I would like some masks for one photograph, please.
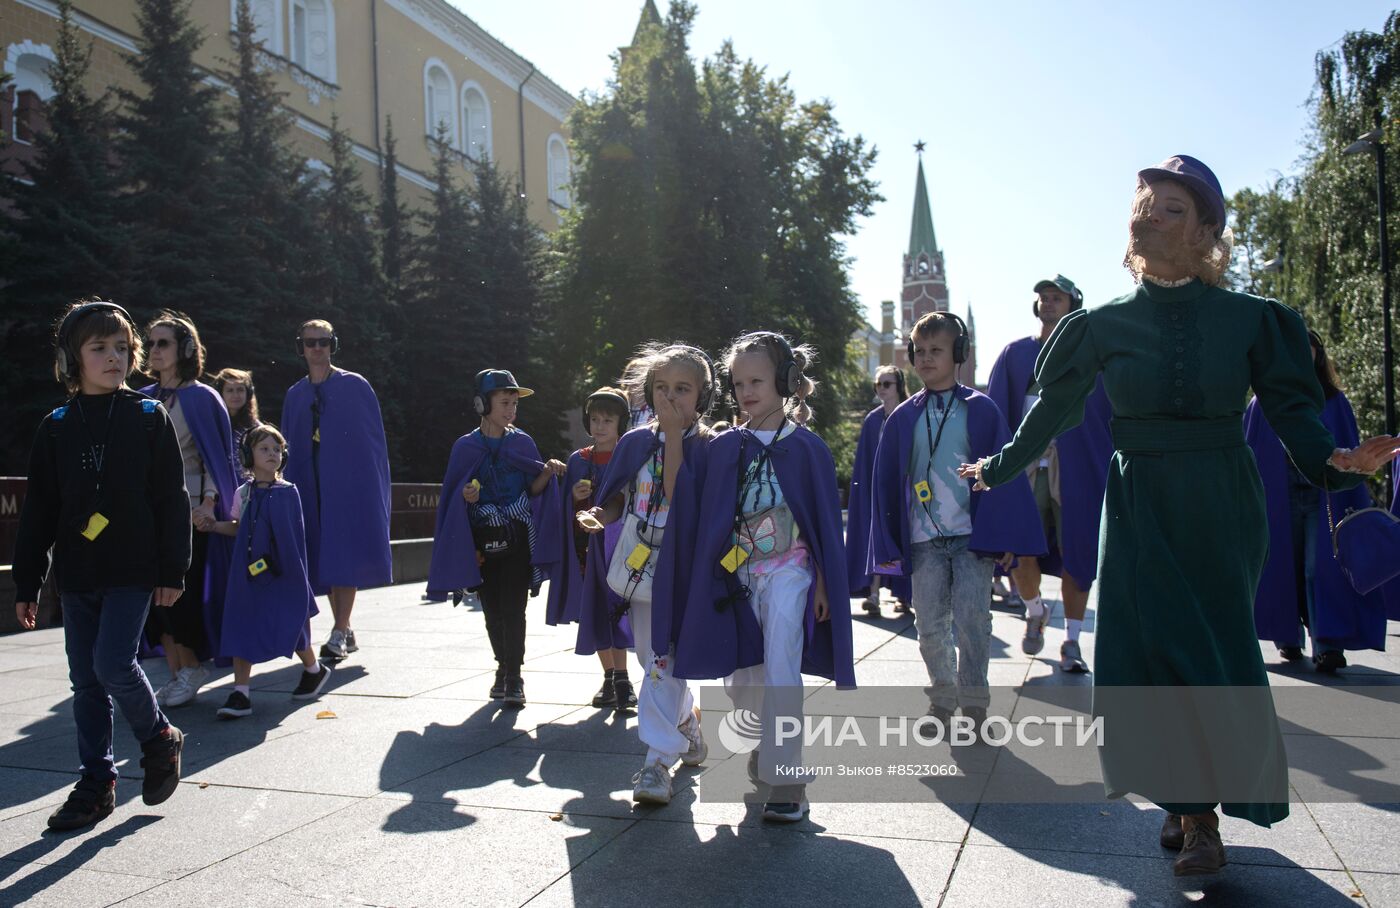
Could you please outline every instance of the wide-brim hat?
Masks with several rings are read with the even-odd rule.
[[[1190,187],[1205,203],[1217,227],[1217,236],[1226,224],[1225,202],[1220,183],[1209,167],[1196,158],[1185,155],[1174,155],[1155,167],[1147,168],[1138,172],[1139,179],[1149,184],[1162,179],[1176,180]]]

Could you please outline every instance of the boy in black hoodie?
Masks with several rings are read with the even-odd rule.
[[[88,826],[113,812],[117,774],[111,747],[114,699],[142,745],[143,799],[148,806],[166,801],[178,785],[183,737],[158,708],[149,683],[137,660],[137,646],[150,606],[169,607],[179,597],[191,555],[190,514],[178,442],[167,412],[155,401],[123,387],[140,356],[140,340],[129,314],[115,303],[92,301],[72,305],[61,322],[56,337],[55,373],[73,397],[43,419],[35,438],[13,563],[17,618],[24,629],[35,627],[38,595],[49,567],[50,546],[62,608],[82,775],[66,802],[47,820],[50,829],[65,830]]]

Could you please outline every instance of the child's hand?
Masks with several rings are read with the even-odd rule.
[[[567,473],[567,468],[566,464],[556,459],[549,459],[544,465],[544,469],[556,477],[562,478]]]
[[[997,564],[1004,570],[1010,570],[1012,564],[1015,560],[1015,555],[1011,552],[1005,552],[1002,557],[997,560]]]
[[[603,531],[604,527],[603,519],[604,511],[602,507],[594,507],[577,513],[576,520],[579,527],[586,533],[593,534]]]
[[[820,623],[830,619],[830,609],[824,577],[818,570],[816,578],[816,588],[814,594],[814,611],[816,621]]]
[[[212,503],[207,500],[191,510],[191,520],[194,527],[202,532],[208,532],[210,526],[215,520]]]
[[[16,613],[19,624],[23,629],[30,630],[34,629],[36,625],[37,611],[37,602],[16,602]]]
[[[572,493],[574,501],[583,501],[588,499],[592,493],[592,485],[590,481],[586,479],[581,479],[572,488]]]
[[[157,607],[168,607],[173,606],[183,593],[182,589],[167,587],[156,587],[153,592],[153,605]]]
[[[480,483],[474,480],[464,486],[462,493],[464,500],[469,504],[474,504],[478,502],[480,498]]]
[[[666,396],[658,396],[655,401],[655,407],[660,431],[667,433],[668,437],[680,437],[689,427],[690,419],[680,408],[675,401]]]

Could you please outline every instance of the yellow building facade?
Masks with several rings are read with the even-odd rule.
[[[286,140],[308,159],[311,171],[322,169],[329,156],[327,140],[332,113],[353,141],[368,189],[376,186],[385,122],[392,118],[403,191],[411,203],[432,192],[432,137],[441,123],[458,157],[464,180],[472,159],[488,156],[507,177],[521,181],[532,220],[547,231],[556,228],[571,202],[569,190],[571,167],[566,119],[576,99],[446,0],[249,0],[263,47],[262,66],[272,71],[294,123]],[[58,9],[54,0],[0,0],[0,51],[12,82],[5,95],[14,155],[23,156],[26,123],[53,92],[46,75],[56,41]],[[123,55],[135,52],[138,32],[135,0],[74,0],[75,21],[93,48],[90,86],[97,92],[107,87],[140,88]],[[217,72],[231,68],[234,49],[230,38],[237,0],[192,0],[189,14],[206,38],[195,60],[217,82]]]

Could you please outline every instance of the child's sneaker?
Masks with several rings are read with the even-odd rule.
[[[788,823],[800,822],[810,810],[810,804],[805,797],[797,802],[769,802],[765,803],[762,815],[763,820]]]
[[[1087,664],[1083,659],[1078,641],[1072,640],[1067,640],[1061,645],[1059,667],[1062,672],[1071,673],[1085,673],[1089,671]]]
[[[293,700],[311,700],[318,697],[329,680],[333,669],[331,665],[322,663],[319,672],[314,674],[304,670],[297,686],[291,695]]]
[[[522,678],[518,676],[505,678],[503,702],[505,706],[523,707],[526,703]]]
[[[345,633],[345,648],[347,653],[355,653],[359,649],[356,638],[355,633],[352,629],[347,629]]]
[[[115,781],[105,782],[92,779],[84,776],[70,793],[66,801],[47,820],[48,828],[55,831],[68,831],[88,827],[110,815],[115,807]]]
[[[506,692],[506,687],[504,669],[498,667],[495,674],[494,682],[490,690],[490,700],[500,700],[504,699]]]
[[[698,706],[694,706],[692,716],[678,728],[689,742],[689,747],[680,757],[682,764],[688,766],[698,766],[704,762],[708,754],[708,746],[704,738],[701,723],[701,712]]]
[[[1047,606],[1040,615],[1034,617],[1027,615],[1026,620],[1026,627],[1021,646],[1023,653],[1027,655],[1036,655],[1043,649],[1045,641],[1044,636],[1044,631],[1050,620],[1050,611]]]
[[[873,617],[880,617],[881,614],[878,596],[872,595],[863,600],[861,604],[863,611],[869,614]]]
[[[658,760],[646,766],[633,777],[634,788],[633,797],[634,802],[663,805],[668,804],[672,795],[671,770]]]
[[[185,705],[193,701],[196,691],[186,680],[186,670],[181,669],[172,680],[163,686],[164,696],[164,702],[160,704],[163,708],[171,708]]]
[[[320,656],[327,659],[342,660],[346,658],[348,654],[346,643],[346,631],[338,629],[333,629],[326,643],[321,647]]]
[[[228,697],[223,706],[218,709],[216,714],[219,719],[234,719],[248,716],[252,714],[250,698],[240,691],[235,690]]]
[[[610,671],[605,674],[605,678],[601,687],[592,699],[591,704],[593,708],[615,708],[617,704],[617,697],[613,675]]]
[[[166,729],[154,738],[142,745],[143,755],[139,763],[145,772],[142,788],[143,802],[149,806],[160,804],[169,798],[177,788],[180,776],[183,733],[173,725],[168,725]]]
[[[615,708],[619,711],[634,709],[638,707],[638,699],[631,681],[627,676],[617,673],[614,677],[614,687],[616,694],[616,701]]]

